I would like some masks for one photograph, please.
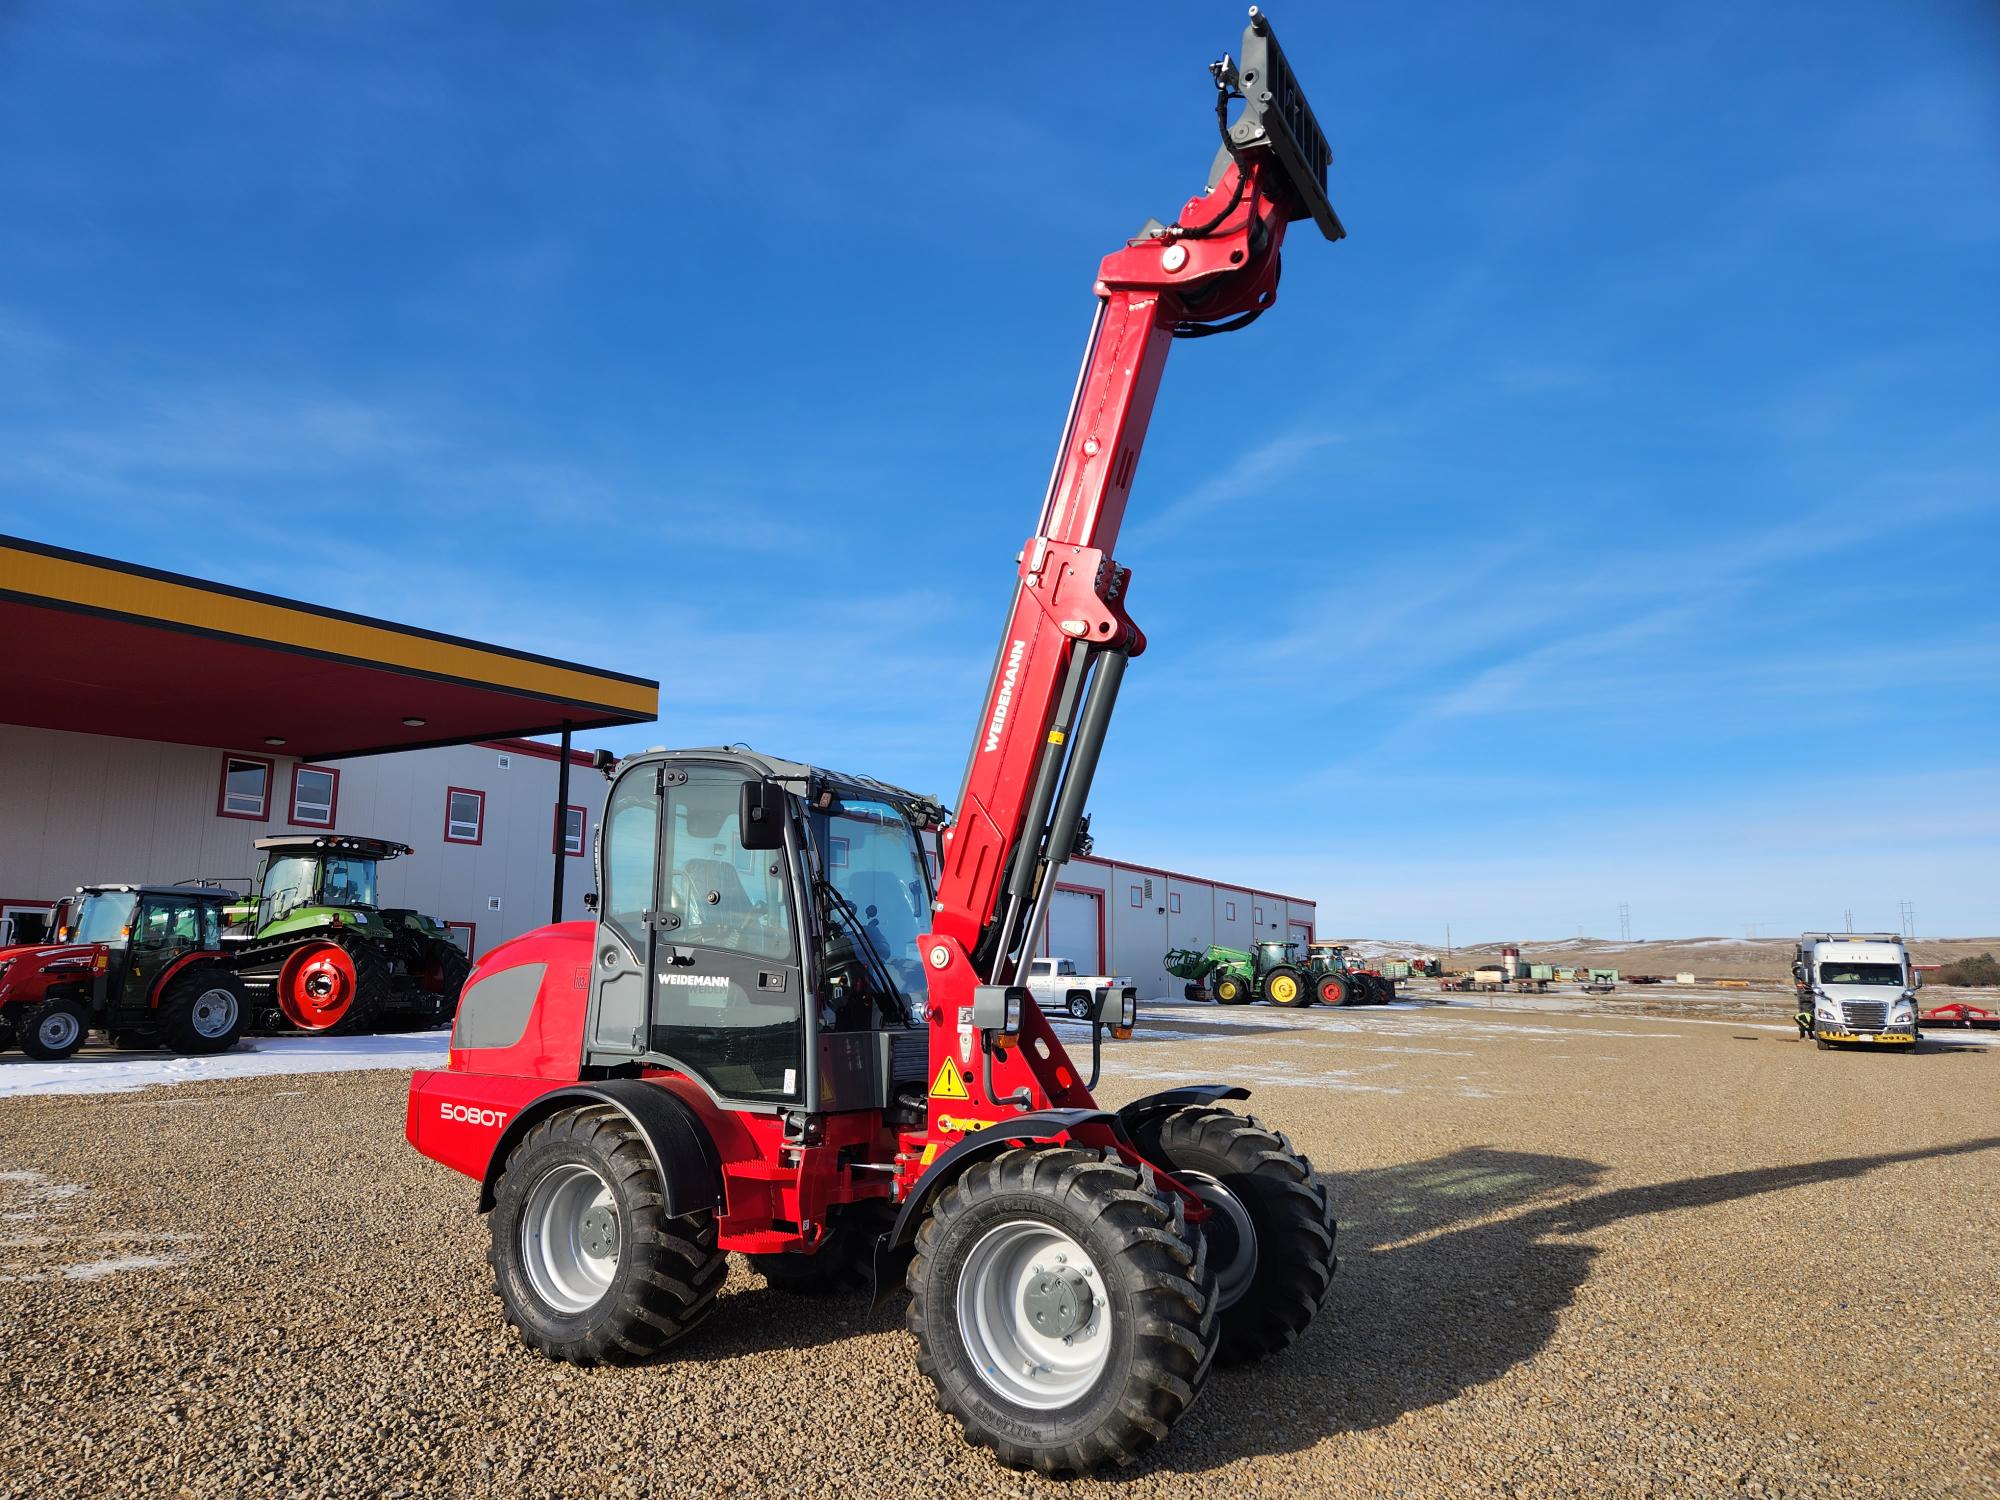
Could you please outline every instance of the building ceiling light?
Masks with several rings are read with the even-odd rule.
[[[263,743],[267,746],[272,747],[277,747],[285,745],[287,741],[285,737],[274,735],[268,735],[264,737]]]
[[[423,727],[427,724],[427,720],[420,716],[406,716],[401,721],[405,726],[414,728]]]

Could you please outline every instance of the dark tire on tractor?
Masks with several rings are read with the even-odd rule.
[[[1263,981],[1264,996],[1271,1004],[1287,1008],[1296,1008],[1312,1005],[1314,998],[1313,991],[1308,987],[1300,970],[1290,965],[1277,965],[1266,972]]]
[[[868,1291],[874,1283],[873,1257],[877,1238],[894,1226],[896,1208],[885,1199],[844,1205],[833,1211],[838,1216],[818,1249],[811,1253],[752,1254],[747,1257],[753,1269],[759,1272],[773,1289],[798,1296],[852,1296]]]
[[[489,1257],[505,1316],[528,1349],[578,1365],[631,1364],[649,1358],[692,1330],[710,1311],[728,1269],[712,1208],[677,1217],[667,1217],[661,1175],[642,1136],[623,1114],[607,1106],[561,1112],[532,1126],[510,1153],[496,1186]]]
[[[1228,1365],[1279,1352],[1297,1339],[1328,1298],[1336,1269],[1336,1217],[1326,1191],[1286,1137],[1254,1119],[1214,1106],[1188,1106],[1145,1122],[1133,1131],[1134,1144],[1146,1158],[1178,1177],[1213,1210],[1203,1227],[1221,1309],[1220,1360]]]
[[[1345,975],[1338,973],[1326,973],[1316,981],[1315,990],[1319,1002],[1326,1005],[1337,1006],[1350,1003],[1354,989]]]
[[[1201,984],[1194,982],[1189,982],[1184,985],[1184,997],[1190,1001],[1199,1001],[1206,1000],[1211,998],[1207,989]]]
[[[45,1000],[29,1008],[19,1021],[19,1045],[29,1057],[39,1061],[59,1061],[67,1059],[83,1046],[88,1037],[90,1026],[89,1010],[83,1001],[69,997],[58,997]]]
[[[1237,1005],[1250,1003],[1251,995],[1250,986],[1242,978],[1226,970],[1219,970],[1210,976],[1208,988],[1217,1005]]]
[[[348,1035],[366,1032],[387,1005],[392,991],[388,963],[371,943],[339,938],[316,938],[301,945],[286,957],[275,984],[274,995],[286,1020],[297,1029],[313,1034]]]
[[[972,1166],[940,1193],[917,1237],[906,1326],[918,1342],[918,1367],[932,1380],[939,1409],[959,1420],[969,1443],[988,1447],[1007,1465],[1059,1476],[1130,1463],[1162,1438],[1199,1393],[1216,1356],[1216,1298],[1202,1240],[1147,1174],[1107,1151],[1042,1147],[1009,1150]]]
[[[236,1046],[251,1020],[251,1004],[247,989],[239,977],[218,965],[198,964],[175,976],[161,995],[158,1006],[160,1043],[179,1055],[204,1055],[218,1053]]]
[[[433,938],[427,941],[426,963],[422,979],[423,987],[436,996],[431,1024],[435,1026],[450,1026],[454,1020],[463,989],[472,967],[471,961],[457,944],[447,939]]]
[[[16,1045],[17,1039],[16,1029],[12,1019],[0,1014],[0,1053]]]

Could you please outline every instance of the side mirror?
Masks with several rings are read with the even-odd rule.
[[[585,893],[582,899],[585,910],[594,913],[599,909],[599,898],[597,892],[593,891]]]
[[[1098,998],[1094,1019],[1097,1024],[1111,1027],[1115,1036],[1122,1040],[1129,1038],[1136,1023],[1137,1006],[1135,990],[1131,988],[1115,989],[1107,987]]]
[[[1029,991],[1024,987],[997,985],[979,985],[974,989],[973,1022],[977,1029],[1009,1036],[1017,1035]]]
[[[757,851],[781,849],[783,845],[785,795],[781,789],[767,781],[753,780],[742,783],[739,804],[739,835],[742,846],[747,850]]]

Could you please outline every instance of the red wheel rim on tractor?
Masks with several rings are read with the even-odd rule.
[[[336,943],[307,944],[287,959],[276,984],[279,1007],[290,1022],[304,1031],[324,1031],[338,1024],[354,1003],[358,989],[358,979],[352,957]]]
[[[1337,976],[1327,975],[1318,980],[1317,997],[1321,1003],[1329,1005],[1341,1005],[1345,998],[1345,986]]]

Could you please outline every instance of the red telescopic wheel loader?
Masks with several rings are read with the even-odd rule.
[[[1024,982],[1059,870],[1085,828],[1085,803],[1124,671],[1146,640],[1125,610],[1130,574],[1112,556],[1165,359],[1175,339],[1238,330],[1272,305],[1287,225],[1309,217],[1329,240],[1344,234],[1325,193],[1328,147],[1266,18],[1253,9],[1239,60],[1213,64],[1221,144],[1207,188],[1102,260],[1097,312],[1039,523],[1027,542],[954,819],[937,803],[871,779],[733,748],[645,753],[621,763],[603,815],[596,920],[547,926],[482,958],[461,998],[446,1071],[418,1072],[408,1100],[407,1135],[418,1151],[477,1180],[504,1314],[530,1348],[583,1365],[652,1357],[709,1314],[733,1250],[786,1289],[909,1289],[908,1325],[940,1406],[1005,1463],[1061,1474],[1131,1461],[1162,1438],[1199,1393],[1213,1363],[1255,1359],[1294,1342],[1329,1296],[1336,1221],[1323,1185],[1282,1134],[1226,1106],[1249,1092],[1226,1083],[1178,1088],[1108,1110],[1094,1100],[1104,1030],[1129,1034],[1136,1002],[1114,989],[1097,1002],[1088,1074],[1060,1043]],[[942,829],[935,889],[921,840]]]

